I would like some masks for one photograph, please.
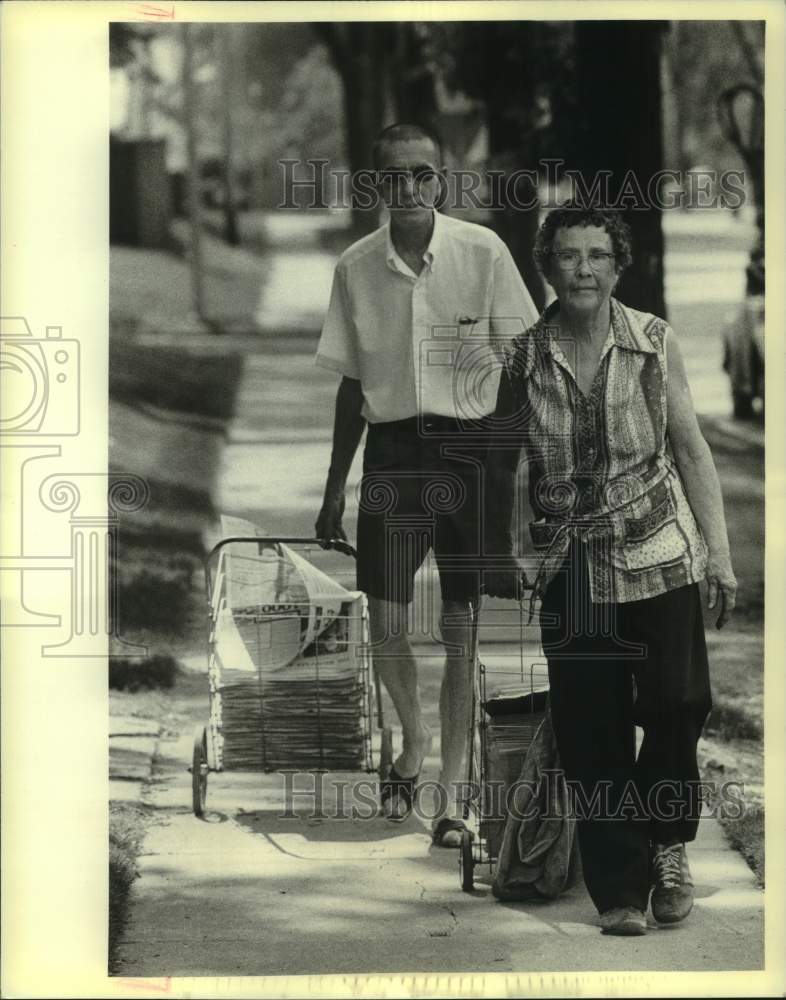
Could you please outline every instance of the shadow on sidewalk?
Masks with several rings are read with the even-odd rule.
[[[234,819],[237,824],[251,834],[265,839],[280,852],[296,857],[309,857],[308,847],[332,844],[365,844],[401,840],[405,837],[410,843],[413,836],[427,837],[426,830],[415,818],[399,824],[392,823],[381,816],[359,819],[343,818],[327,815],[323,818],[312,818],[311,814],[285,815],[283,808],[275,810],[263,810],[236,815]],[[305,846],[304,854],[290,846],[297,841]]]

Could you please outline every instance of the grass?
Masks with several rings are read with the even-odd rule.
[[[704,728],[705,735],[733,753],[737,763],[730,774],[728,765],[718,780],[737,777],[746,785],[761,785],[763,779],[763,637],[756,625],[760,604],[754,599],[743,618],[747,618],[747,628],[737,619],[734,630],[721,637],[714,637],[708,628],[708,634],[714,646],[710,653],[713,695],[713,706]],[[760,885],[764,885],[764,804],[747,794],[745,814],[739,819],[719,815],[719,820],[732,847],[739,852],[754,872]]]
[[[202,534],[215,518],[213,496],[226,426],[233,415],[244,358],[221,347],[219,336],[214,343],[195,345],[184,331],[181,343],[140,342],[139,326],[155,329],[156,317],[171,329],[191,309],[189,269],[185,261],[170,253],[113,246],[110,258],[110,468],[117,473],[132,473],[145,479],[150,495],[142,510],[120,514],[118,543],[110,573],[117,600],[118,635],[161,652],[162,640],[171,645],[176,636],[186,636],[189,645],[202,638],[204,617],[196,577],[202,574]],[[268,264],[261,257],[207,239],[205,265],[220,313],[235,304],[244,309],[256,303]],[[152,414],[144,406],[157,408]]]
[[[108,930],[108,961],[110,974],[117,970],[119,939],[128,920],[129,905],[133,883],[139,874],[136,862],[145,833],[152,819],[150,811],[144,806],[139,804],[112,802],[110,806],[109,823],[109,897]]]
[[[760,884],[764,883],[764,764],[761,734],[752,739],[747,739],[740,734],[754,727],[750,718],[740,717],[729,710],[719,733],[706,732],[699,744],[699,761],[702,778],[713,786],[709,801],[732,847],[740,853],[754,872]]]
[[[143,319],[151,329],[162,327],[172,330],[188,327],[187,319],[194,309],[189,260],[190,233],[188,223],[175,219],[170,226],[170,250],[112,245],[109,257],[110,283],[110,311],[113,324],[118,320],[135,322]],[[202,247],[204,305],[208,317],[219,325],[230,324],[249,330],[255,329],[261,293],[270,272],[270,260],[257,246],[231,247],[215,234],[202,230]]]
[[[706,733],[727,741],[738,739],[761,741],[763,737],[763,730],[761,718],[752,712],[750,707],[716,695],[714,699],[713,706],[704,727]]]
[[[114,551],[111,578],[117,600],[117,633],[124,639],[162,652],[162,646],[174,647],[176,638],[184,639],[187,647],[202,645],[205,615],[198,580],[202,575],[202,535],[215,518],[212,499],[225,426],[232,415],[243,362],[239,354],[193,351],[185,339],[183,349],[140,344],[134,340],[134,320],[113,318],[110,342],[110,467],[117,472],[132,472],[146,480],[150,496],[142,510],[120,514],[118,545]],[[153,404],[159,411],[155,417],[135,415],[140,403]]]
[[[721,826],[731,846],[741,854],[756,875],[758,884],[763,887],[765,883],[765,813],[763,805],[753,805],[748,807],[742,817],[734,819],[720,817]]]
[[[110,716],[134,717],[144,719],[164,720],[166,726],[169,722],[169,715],[171,711],[170,689],[154,688],[141,688],[133,691],[127,690],[110,689],[109,696],[109,712]],[[186,674],[180,673],[176,682],[175,690],[179,691],[184,678]],[[203,677],[203,682],[206,690],[206,682]]]

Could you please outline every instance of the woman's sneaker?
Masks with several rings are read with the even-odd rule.
[[[671,845],[653,844],[651,857],[653,889],[651,899],[652,915],[658,923],[676,923],[682,921],[691,911],[694,899],[694,885],[688,864],[686,851],[683,842]]]
[[[603,934],[625,936],[637,936],[645,934],[647,929],[646,918],[644,911],[631,907],[623,907],[607,910],[600,915],[600,921]]]

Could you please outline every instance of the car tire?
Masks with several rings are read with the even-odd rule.
[[[753,414],[753,400],[750,394],[736,391],[732,391],[733,407],[733,414],[736,419],[750,419]]]

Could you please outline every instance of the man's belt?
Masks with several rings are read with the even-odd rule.
[[[376,423],[369,425],[382,431],[392,431],[406,433],[418,433],[425,436],[432,435],[436,436],[478,433],[487,433],[491,416],[468,418],[462,418],[438,414],[425,413],[400,420]]]

